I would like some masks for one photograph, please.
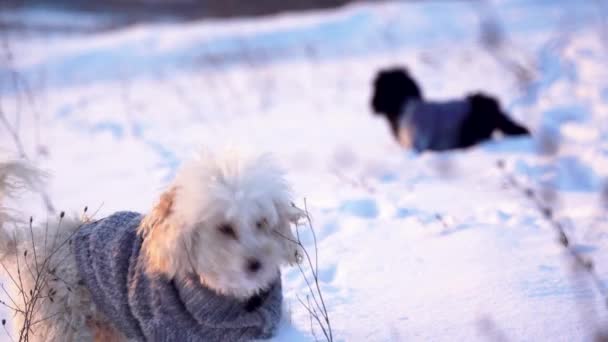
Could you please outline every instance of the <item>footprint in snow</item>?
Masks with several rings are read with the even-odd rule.
[[[382,183],[389,183],[396,182],[399,178],[396,174],[388,172],[384,172],[386,173],[383,173],[378,176],[378,180]]]
[[[367,198],[357,199],[344,201],[340,207],[340,211],[357,217],[371,219],[376,218],[379,214],[379,209],[377,204],[375,200]]]
[[[331,284],[334,280],[336,276],[337,270],[337,266],[334,264],[321,265],[320,263],[317,275],[320,283],[327,284]],[[289,283],[294,284],[294,283],[299,285],[295,285],[301,287],[307,286],[306,281],[302,275],[302,272],[299,267],[292,267],[284,270],[284,279]],[[305,259],[301,265],[302,269],[305,273],[309,281],[313,281],[313,277],[308,263]],[[311,255],[313,264],[314,266],[314,256]]]
[[[410,217],[415,215],[418,213],[417,211],[413,209],[403,208],[397,208],[395,215],[395,218],[402,219]]]
[[[325,283],[330,283],[334,280],[336,273],[336,266],[334,265],[324,265],[326,266],[318,271],[318,276],[321,281]]]

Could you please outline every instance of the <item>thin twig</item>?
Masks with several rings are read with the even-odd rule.
[[[55,273],[55,269],[64,262],[69,253],[61,252],[80,228],[80,226],[75,227],[64,240],[59,241],[59,231],[63,222],[64,215],[62,212],[57,223],[57,229],[50,248],[47,244],[48,236],[48,223],[45,227],[45,245],[44,254],[38,255],[35,237],[33,230],[33,219],[30,219],[29,233],[23,236],[32,239],[31,246],[35,252],[34,257],[35,267],[31,267],[30,263],[27,258],[27,251],[21,253],[18,246],[14,252],[16,255],[17,277],[10,273],[4,264],[0,263],[18,289],[24,302],[23,307],[18,306],[15,300],[4,287],[0,284],[3,290],[13,305],[0,300],[0,305],[7,307],[15,313],[22,316],[22,324],[19,328],[18,342],[28,342],[36,333],[35,326],[62,313],[58,312],[39,319],[43,307],[42,302],[48,300],[53,301],[53,296],[58,292],[49,283],[49,276],[52,282],[61,282],[60,286],[65,286],[68,292],[75,286]],[[31,288],[25,288],[21,273],[24,267],[28,269],[32,278]],[[13,242],[17,247],[17,231],[15,231]],[[22,268],[20,259],[23,255],[25,266]],[[61,257],[55,257],[58,253]],[[27,240],[22,243],[28,244]],[[44,259],[39,258],[43,255]]]
[[[6,327],[6,321],[4,320],[2,321],[3,329],[4,329],[6,334],[9,338],[11,342],[14,342],[14,340],[12,336]]]
[[[298,296],[296,296],[296,297],[301,304],[308,312],[310,316],[316,320],[324,335],[328,337],[328,334],[323,323],[320,318],[317,312],[314,308],[310,307]],[[314,334],[314,329],[313,331],[313,336]]]
[[[497,163],[500,170],[504,172],[508,182],[512,187],[521,191],[534,205],[541,215],[549,224],[558,236],[559,242],[570,256],[588,275],[592,280],[596,288],[604,299],[606,305],[608,306],[608,289],[601,279],[601,277],[596,273],[593,260],[583,257],[580,252],[573,248],[572,239],[566,232],[562,223],[557,220],[552,209],[544,204],[541,199],[533,189],[529,187],[523,186],[511,175],[507,174],[504,168],[504,163]]]
[[[34,243],[34,238],[33,227],[33,217],[30,217],[29,223],[29,227],[30,235],[32,242],[32,248],[34,256],[35,266],[37,272],[39,272],[38,267],[38,260],[36,250]]]
[[[300,225],[296,224],[296,240],[286,236],[275,230],[275,234],[297,245],[304,252],[304,257],[312,275],[312,280],[307,276],[305,271],[299,261],[297,264],[298,268],[306,284],[309,294],[306,295],[307,303],[302,300],[297,294],[296,298],[307,311],[311,320],[311,325],[313,320],[316,321],[326,340],[332,342],[333,340],[333,333],[327,308],[322,294],[318,272],[318,244],[312,221],[307,205],[306,199],[304,199],[304,210],[306,221],[307,225],[311,232],[313,237],[313,246],[315,250],[315,255],[314,262],[307,249],[302,243],[298,226]],[[312,326],[311,331],[316,341],[317,339],[315,332]]]

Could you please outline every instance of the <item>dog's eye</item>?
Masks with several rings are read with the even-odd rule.
[[[268,223],[268,221],[264,218],[256,222],[256,227],[261,230],[267,227]]]
[[[223,235],[236,239],[237,237],[236,233],[233,228],[230,224],[223,224],[219,226],[218,229]]]

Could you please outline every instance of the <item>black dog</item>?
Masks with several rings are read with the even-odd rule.
[[[422,92],[411,76],[402,68],[394,68],[380,71],[377,75],[374,84],[374,93],[371,104],[373,110],[376,114],[385,116],[388,120],[395,138],[402,144],[418,151],[431,150],[439,151],[469,147],[486,140],[490,139],[494,131],[498,130],[507,135],[529,135],[529,130],[514,122],[502,111],[498,102],[495,98],[479,93],[469,96],[465,99],[446,102],[428,102],[423,100]]]

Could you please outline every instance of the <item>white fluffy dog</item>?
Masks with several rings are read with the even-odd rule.
[[[279,267],[299,261],[301,254],[291,228],[302,215],[302,211],[293,206],[289,187],[280,168],[267,156],[246,156],[233,150],[217,155],[206,151],[184,166],[149,214],[119,213],[97,221],[60,218],[31,229],[27,223],[21,224],[5,215],[0,218],[1,227],[0,244],[6,283],[11,285],[5,303],[16,312],[14,340],[27,335],[29,340],[50,341],[122,340],[221,340],[225,338],[237,340],[268,337],[275,331],[277,318],[276,305],[281,302]],[[19,179],[32,179],[31,169],[1,166],[0,167],[0,195],[12,189]],[[220,303],[209,311],[223,314],[220,318],[207,317],[208,312],[197,312],[208,303]],[[30,170],[27,175],[15,170]],[[169,317],[169,324],[159,323]],[[245,322],[242,329],[239,322]]]

